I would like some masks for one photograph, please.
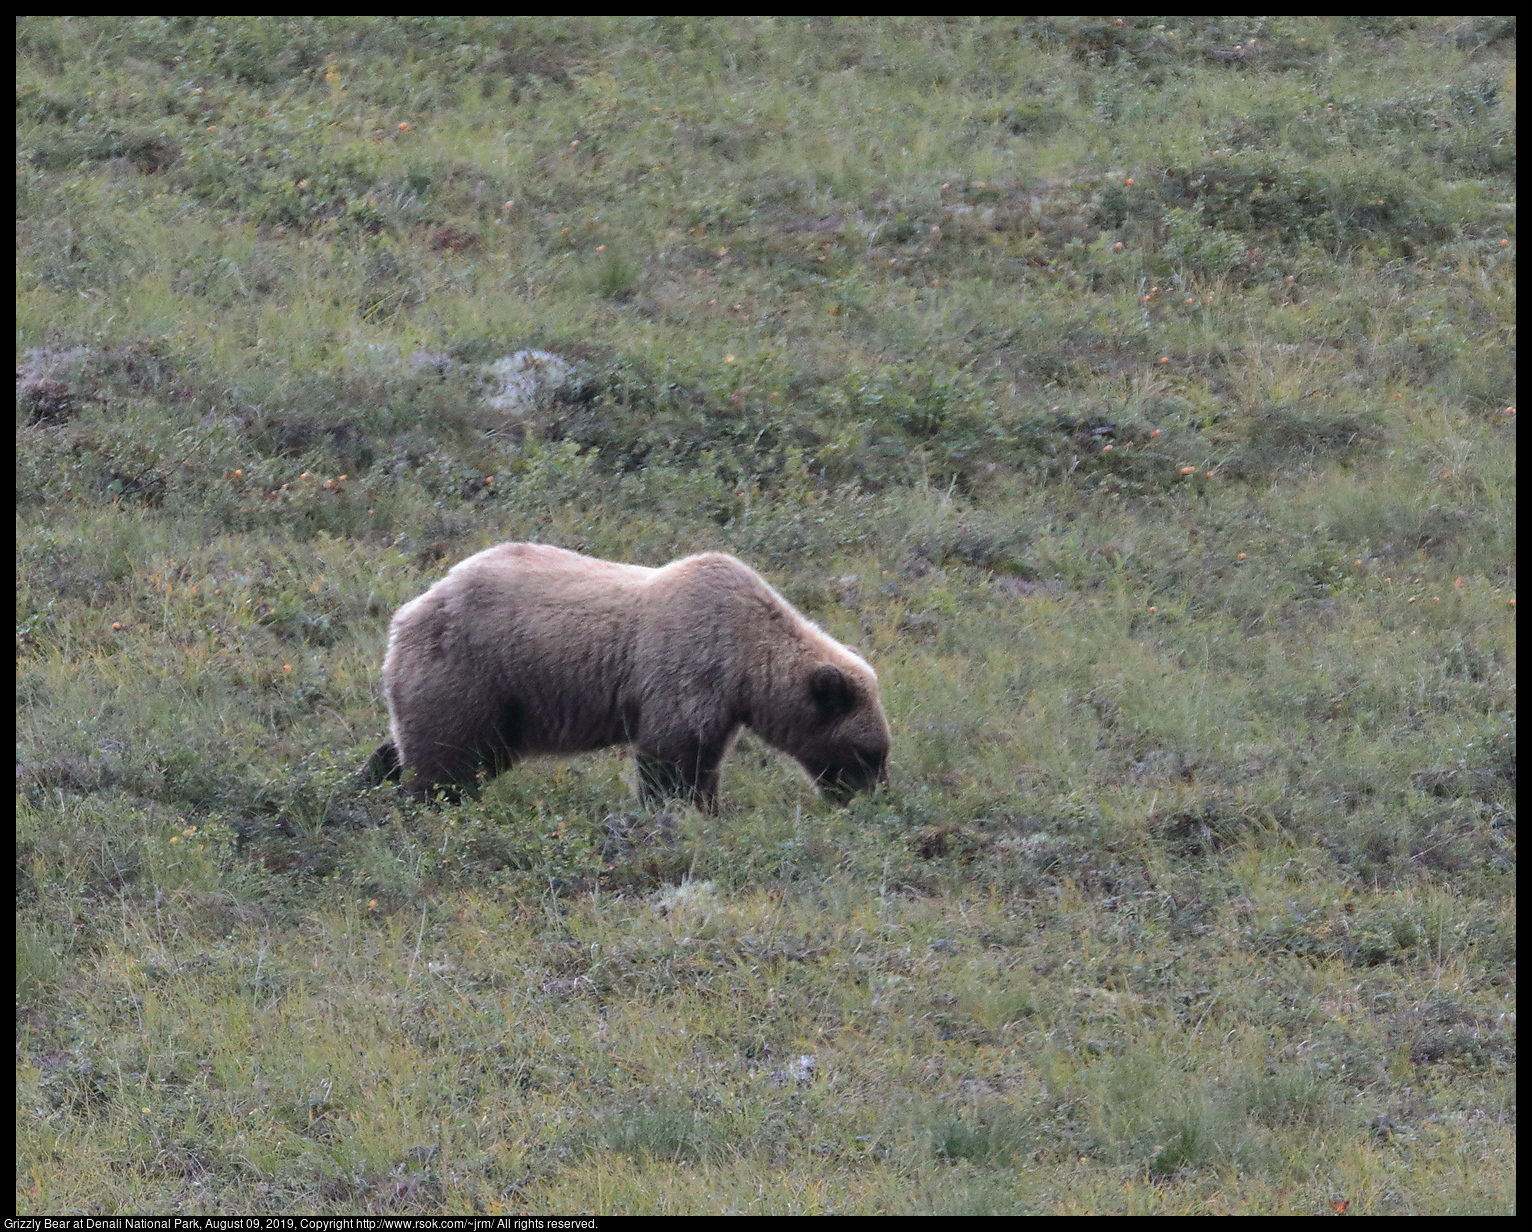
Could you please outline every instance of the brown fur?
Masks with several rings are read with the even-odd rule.
[[[567,755],[625,743],[635,749],[646,801],[680,795],[716,809],[719,765],[741,725],[797,759],[821,788],[838,797],[884,779],[890,735],[873,670],[858,656],[802,617],[755,572],[731,555],[708,552],[657,569],[609,562],[540,544],[512,543],[490,548],[463,561],[423,595],[401,607],[393,620],[383,674],[394,739],[375,753],[367,769],[374,779],[414,772],[407,789],[420,796],[472,784],[481,773],[496,775],[527,754]]]

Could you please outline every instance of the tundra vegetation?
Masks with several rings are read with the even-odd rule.
[[[17,25],[17,1199],[22,1212],[1008,1212],[1497,1213],[1514,1209],[1514,477],[1515,19],[514,19],[25,17]],[[385,732],[378,673],[389,615],[470,552],[517,538],[650,565],[712,547],[739,554],[878,670],[895,737],[888,788],[839,810],[750,738],[724,764],[722,814],[639,809],[623,754],[525,764],[458,808],[358,788],[355,770]]]

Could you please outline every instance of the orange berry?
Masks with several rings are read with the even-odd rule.
[[[407,123],[402,122],[397,125],[397,130],[401,132],[406,132],[411,131],[411,125]]]
[[[605,245],[598,245],[596,249],[597,253],[605,251]]]
[[[1194,474],[1195,468],[1191,466],[1181,467],[1180,474],[1184,476]]]
[[[1247,557],[1247,553],[1238,553],[1238,560],[1245,560]]]
[[[120,630],[122,626],[121,626],[120,622],[114,622],[111,626],[113,630]]]
[[[1161,430],[1157,428],[1152,431],[1152,436],[1157,436],[1161,434]]]
[[[1125,182],[1125,186],[1134,186],[1134,181],[1132,178],[1128,178]]]

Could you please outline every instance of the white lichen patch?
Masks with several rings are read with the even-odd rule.
[[[495,389],[485,401],[488,406],[507,415],[522,415],[534,406],[539,395],[552,391],[564,385],[572,374],[572,367],[565,359],[551,352],[524,350],[484,366],[483,372],[495,385]]]
[[[724,904],[712,881],[697,882],[685,879],[680,885],[667,887],[657,892],[652,901],[652,908],[656,914],[663,915],[682,912],[692,912],[707,915],[722,908]]]

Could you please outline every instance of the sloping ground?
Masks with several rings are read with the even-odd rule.
[[[754,1211],[1500,1213],[1514,1208],[1515,20],[689,20],[26,18],[18,24],[17,1206],[28,1213]],[[878,669],[896,735],[890,788],[840,811],[749,736],[725,764],[723,814],[639,813],[621,755],[525,765],[461,807],[409,806],[354,775],[384,731],[377,671],[391,611],[482,545],[529,538],[651,565],[706,547],[737,552]]]

